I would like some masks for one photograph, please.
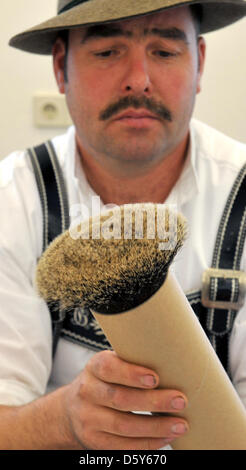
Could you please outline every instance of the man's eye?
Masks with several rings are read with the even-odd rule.
[[[116,54],[116,51],[112,50],[108,50],[104,51],[95,53],[95,56],[98,57],[104,58],[111,57],[111,56]]]
[[[175,56],[175,54],[170,52],[159,50],[160,51],[156,51],[155,54],[156,55],[157,55],[163,58],[166,58]]]

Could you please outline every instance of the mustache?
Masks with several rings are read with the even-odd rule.
[[[149,111],[161,118],[167,121],[172,122],[173,119],[171,111],[161,103],[152,98],[148,98],[144,96],[141,97],[127,96],[120,99],[120,100],[115,103],[113,103],[100,113],[99,119],[103,121],[109,119],[120,112],[131,107],[137,109],[141,108],[145,108]]]

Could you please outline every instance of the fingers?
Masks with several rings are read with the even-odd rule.
[[[127,413],[116,411],[109,411],[106,407],[102,410],[100,410],[100,416],[99,420],[100,424],[100,429],[105,432],[124,437],[141,438],[152,438],[150,437],[158,438],[173,439],[180,435],[184,434],[188,429],[187,423],[184,419],[170,416],[160,417],[162,416],[149,416],[131,413]]]
[[[87,427],[87,442],[90,442],[91,448],[96,449],[97,447],[101,449],[157,449],[166,445],[186,432],[188,428],[185,420],[173,417],[159,417],[139,415],[110,410],[98,407],[98,410],[93,409],[94,418]]]
[[[71,429],[78,442],[86,449],[135,449],[159,449],[188,431],[188,423],[179,414],[187,405],[187,400],[184,394],[179,391],[158,389],[159,379],[157,374],[151,369],[122,361],[113,351],[104,351],[93,356],[83,371],[68,389],[67,407]],[[133,413],[134,411],[143,412],[152,412],[152,415]]]
[[[101,381],[96,378],[94,378],[89,381],[86,381],[81,385],[80,394],[82,400],[88,400],[88,398],[98,405],[122,411],[138,411],[162,413],[167,412],[173,413],[179,412],[185,409],[187,402],[186,397],[176,390],[160,390],[162,389],[145,390],[107,383]]]
[[[125,362],[118,358],[114,353],[107,351],[107,354],[100,354],[91,361],[89,368],[90,380],[86,380],[86,375],[81,386],[81,398],[87,400],[88,398],[96,404],[123,411],[143,411],[160,413],[166,412],[175,413],[183,410],[187,404],[187,399],[182,393],[176,390],[159,390],[155,388],[158,381],[158,376],[151,370]],[[148,382],[151,383],[150,377],[153,377],[155,381],[152,385],[143,385],[143,377],[148,377]]]
[[[87,365],[89,372],[102,381],[111,383],[120,384],[132,387],[143,388],[150,388],[157,387],[159,382],[158,375],[150,369],[141,366],[130,364],[122,360],[112,351],[103,351],[103,352],[96,354]]]

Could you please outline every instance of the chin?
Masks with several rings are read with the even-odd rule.
[[[151,164],[155,163],[163,159],[163,154],[164,154],[163,150],[158,152],[156,151],[146,149],[146,147],[142,150],[134,151],[126,147],[124,153],[118,155],[118,161],[127,162],[134,164],[134,163]]]

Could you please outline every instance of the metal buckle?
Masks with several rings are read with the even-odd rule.
[[[203,273],[202,280],[202,294],[201,301],[204,306],[210,308],[220,309],[235,310],[239,310],[243,305],[245,300],[246,292],[246,273],[242,271],[210,268]],[[239,284],[239,288],[238,297],[236,302],[231,301],[211,300],[210,297],[210,292],[211,278],[224,279],[237,279]]]

